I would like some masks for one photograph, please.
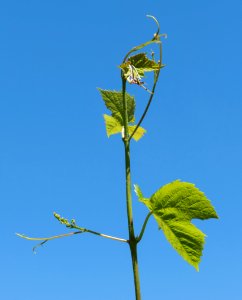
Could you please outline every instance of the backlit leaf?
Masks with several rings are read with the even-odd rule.
[[[104,114],[104,118],[106,127],[106,132],[108,137],[110,137],[110,135],[116,134],[122,132],[122,126],[117,119],[111,116]]]
[[[199,219],[203,220],[211,218],[218,218],[215,210],[210,202],[202,192],[193,184],[177,180],[162,187],[152,195],[150,199],[141,198],[140,188],[137,193],[139,200],[145,204],[153,214],[159,226],[163,231],[167,239],[175,249],[184,259],[198,270],[198,266],[200,261],[205,240],[205,234],[191,223],[191,219]]]
[[[104,118],[106,127],[106,132],[108,137],[109,137],[114,134],[121,133],[122,133],[123,127],[120,123],[119,120],[111,116],[104,114]],[[139,127],[135,134],[134,134],[132,138],[136,141],[138,141],[143,135],[146,131],[141,127]],[[131,134],[134,129],[137,126],[133,125],[132,126],[128,126],[129,130],[129,134]]]
[[[122,92],[106,90],[99,89],[99,90],[107,108],[111,111],[113,117],[117,119],[122,126],[124,124],[123,119],[124,112],[123,103],[123,97]],[[134,97],[133,97],[127,93],[125,95],[127,105],[128,121],[128,122],[132,122],[134,119],[135,106],[135,102]]]
[[[134,66],[140,77],[143,77],[145,72],[148,72],[160,70],[159,69],[164,66],[162,66],[158,63],[153,60],[151,60],[147,57],[145,53],[141,53],[137,54],[128,58],[128,61],[120,65],[120,67],[124,72],[124,73],[127,78],[130,74],[129,65],[132,64],[130,65]]]
[[[143,128],[139,126],[135,133],[132,137],[135,141],[137,141],[141,138],[142,138],[145,133],[146,133],[146,130]],[[133,125],[128,127],[129,129],[129,134],[130,136],[136,127],[136,125]]]
[[[160,69],[160,65],[153,60],[148,59],[148,58],[145,53],[140,53],[128,58],[129,59],[130,63],[135,67],[140,75],[141,76],[145,75],[144,74],[144,72],[156,71]]]

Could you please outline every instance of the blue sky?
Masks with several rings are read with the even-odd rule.
[[[161,31],[169,35],[163,43],[163,62],[167,65],[162,71],[154,102],[143,125],[147,130],[147,134],[140,142],[132,144],[132,170],[133,182],[140,185],[145,195],[149,196],[162,185],[176,179],[192,182],[205,192],[216,208],[221,219],[195,222],[207,235],[206,243],[199,274],[169,246],[153,219],[149,222],[144,238],[139,248],[139,258],[143,299],[203,299],[210,300],[241,299],[242,235],[241,217],[242,171],[242,119],[241,115],[242,105],[242,33],[242,4],[241,0],[223,1],[177,1],[143,1],[56,1],[52,0],[20,1],[0,1],[0,199],[2,232],[1,239],[0,298],[5,300],[52,299],[121,300],[134,299],[131,266],[128,247],[124,244],[86,234],[47,243],[33,255],[32,248],[35,244],[16,237],[14,233],[18,232],[33,236],[46,236],[69,232],[52,217],[54,210],[67,218],[75,218],[79,225],[105,233],[127,238],[127,229],[124,187],[123,147],[119,136],[106,137],[102,114],[107,112],[96,87],[119,90],[121,86],[118,66],[130,48],[150,38],[156,29],[154,23],[144,16],[151,13],[160,21]],[[135,227],[138,232],[147,213],[146,209],[134,197],[134,209]],[[138,87],[132,85],[128,91],[136,97],[138,114],[144,108],[147,92]]]

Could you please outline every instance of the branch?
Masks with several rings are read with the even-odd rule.
[[[79,231],[76,231],[64,234],[57,235],[49,237],[36,237],[38,238],[33,237],[29,237],[25,235],[17,233],[15,234],[18,236],[25,239],[35,241],[43,241],[35,246],[33,249],[34,253],[36,248],[51,240],[58,239],[56,238],[61,238],[71,236],[76,234],[85,233],[85,232],[100,236],[106,238],[122,242],[124,242],[128,243],[128,240],[121,238],[116,237],[100,233],[86,228],[80,227],[76,224],[74,219],[70,220],[72,221],[70,222],[66,219],[62,217],[58,214],[54,213],[55,218],[62,224],[63,224],[68,228],[72,229],[76,229]]]
[[[38,238],[30,237],[26,236],[22,234],[16,233],[16,235],[20,237],[28,240],[37,241],[43,241],[35,246],[34,248],[33,246],[33,250],[35,253],[35,249],[40,246],[49,241],[52,240],[65,237],[71,236],[73,235],[87,232],[92,234],[100,236],[106,238],[122,242],[124,242],[128,243],[128,240],[121,238],[116,237],[104,234],[94,231],[85,228],[81,228],[81,230],[64,234],[57,235],[49,237],[36,237]]]
[[[69,223],[68,219],[66,219],[62,217],[58,214],[54,212],[54,216],[60,223],[64,225],[68,228],[75,229],[79,230],[78,233],[86,232],[101,236],[107,238],[123,242],[129,242],[126,239],[115,237],[108,235],[97,232],[86,228],[81,227],[77,225],[74,219],[72,219]]]

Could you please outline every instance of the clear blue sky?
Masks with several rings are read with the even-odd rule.
[[[35,256],[31,250],[35,244],[16,237],[15,231],[33,236],[46,236],[69,232],[52,217],[53,210],[68,218],[75,218],[79,225],[105,233],[127,238],[127,231],[124,186],[123,148],[119,136],[106,138],[102,115],[106,110],[96,88],[120,89],[119,71],[117,67],[128,50],[132,47],[150,38],[156,29],[152,21],[146,18],[145,14],[153,14],[160,20],[161,31],[169,34],[163,45],[165,67],[162,71],[156,95],[150,111],[143,125],[149,133],[139,142],[132,144],[132,168],[133,182],[141,186],[145,195],[149,196],[162,185],[178,178],[185,181],[193,182],[205,192],[216,208],[221,219],[195,223],[208,235],[199,273],[186,263],[169,245],[153,220],[149,222],[144,238],[139,248],[139,256],[143,299],[219,300],[242,299],[241,281],[242,277],[242,229],[241,222],[242,200],[242,54],[242,0],[222,1],[214,0],[194,1],[190,0],[88,1],[39,0],[33,1],[1,0],[0,5],[0,163],[1,237],[0,298],[6,300],[52,299],[115,300],[134,299],[130,257],[127,245],[86,234],[50,242],[39,248]],[[134,199],[135,226],[138,231],[147,212],[145,207]],[[147,95],[145,91],[133,85],[129,93],[137,95],[138,113],[144,107]]]

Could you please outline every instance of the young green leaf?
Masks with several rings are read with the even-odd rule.
[[[115,118],[111,116],[104,114],[104,118],[106,127],[107,136],[110,137],[110,135],[116,134],[122,132],[122,126],[119,121]]]
[[[129,58],[127,62],[120,65],[120,68],[123,69],[125,75],[127,78],[130,74],[129,73],[129,67],[127,67],[131,64],[135,68],[138,73],[140,77],[143,77],[145,72],[158,71],[162,66],[161,67],[159,63],[157,63],[153,60],[148,59],[148,58],[145,53],[140,53],[130,57]]]
[[[123,125],[123,117],[124,113],[123,102],[123,97],[122,92],[106,90],[99,89],[99,90],[107,108],[111,111],[113,117],[118,120],[121,125]],[[128,120],[128,122],[132,122],[134,119],[135,106],[135,102],[134,97],[133,97],[127,93],[126,92],[125,96],[127,104]]]
[[[193,184],[177,180],[162,187],[152,195],[150,199],[145,201],[139,197],[142,202],[151,210],[159,226],[163,231],[167,239],[175,249],[184,259],[198,270],[198,266],[202,255],[203,246],[205,241],[205,234],[197,228],[191,223],[191,219],[200,219],[202,220],[212,218],[218,218],[216,212],[210,202],[202,192]]]
[[[132,137],[135,141],[137,141],[141,138],[143,137],[143,136],[146,132],[147,131],[143,128],[139,126],[135,133]],[[136,127],[136,125],[130,125],[132,126],[128,126],[129,132],[129,134],[130,136]]]
[[[121,133],[123,129],[123,127],[120,123],[119,120],[111,116],[104,114],[104,118],[106,127],[107,136],[109,137],[114,134]],[[137,131],[135,133],[132,138],[136,141],[137,141],[143,136],[146,131],[146,130],[141,127],[139,127]],[[130,126],[128,126],[129,132],[130,136],[136,126],[134,125]]]

